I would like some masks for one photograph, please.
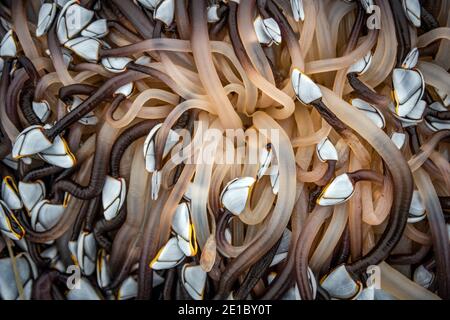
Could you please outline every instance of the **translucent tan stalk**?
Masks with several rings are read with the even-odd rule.
[[[333,214],[327,228],[313,254],[310,259],[309,265],[312,270],[314,274],[318,274],[321,268],[326,261],[332,254],[340,239],[342,234],[344,231],[347,224],[348,215],[347,204],[343,204],[334,207]]]
[[[199,3],[195,6],[190,6],[192,31],[191,36],[191,41],[192,51],[199,75],[200,79],[211,102],[218,115],[221,122],[225,128],[232,128],[237,129],[242,127],[242,123],[233,106],[226,95],[214,65],[212,57],[211,48],[209,41],[206,17],[206,9]]]
[[[379,264],[380,269],[381,281],[381,288],[395,296],[396,298],[404,300],[441,300],[438,296],[419,285],[407,278],[401,273],[393,268],[388,264],[384,262]]]
[[[422,73],[424,77],[426,84],[430,85],[436,88],[443,90],[443,92],[450,93],[450,74],[444,69],[436,64],[424,61],[420,61],[418,64],[418,68]]]
[[[379,198],[373,201],[372,194],[372,183],[368,182],[361,182],[362,188],[362,196],[363,222],[369,225],[379,225],[386,219],[389,214],[394,196],[393,191],[393,185],[390,177],[385,176],[383,186],[380,192]]]
[[[420,152],[416,154],[407,162],[410,167],[412,172],[414,172],[420,168],[423,164],[430,156],[435,149],[438,143],[442,141],[446,137],[450,136],[450,130],[442,130],[434,134],[426,143],[422,144],[420,148]]]
[[[302,52],[305,57],[308,53],[313,41],[316,28],[317,19],[316,10],[316,1],[312,0],[305,0],[303,2],[305,14],[305,20],[303,24],[300,36],[299,44]]]
[[[413,225],[412,224],[408,224],[405,229],[404,235],[411,240],[422,245],[430,246],[432,244],[430,235],[420,231]]]
[[[450,244],[448,231],[446,227],[443,211],[437,194],[430,177],[422,168],[413,173],[415,182],[426,210],[431,233],[436,262],[437,271],[436,274],[439,284],[438,289],[439,295],[444,299],[448,299],[450,292]]]
[[[25,6],[25,1],[23,0],[12,1],[11,12],[12,16],[12,20],[15,32],[19,40],[21,46],[27,57],[32,60],[38,58],[40,55],[38,50],[31,36],[27,21],[26,11]]]

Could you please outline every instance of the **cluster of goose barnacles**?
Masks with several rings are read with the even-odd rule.
[[[349,300],[450,298],[450,260],[443,252],[450,249],[448,219],[450,187],[448,140],[450,136],[448,50],[441,39],[449,39],[450,29],[438,25],[448,22],[437,5],[430,8],[416,0],[332,1],[283,0],[213,1],[155,0],[100,1],[53,0],[34,5],[23,0],[13,0],[0,5],[0,127],[1,188],[0,203],[0,299],[6,299],[242,299],[336,299]],[[171,156],[189,145],[178,128],[186,129],[197,143],[195,121],[224,133],[226,129],[250,130],[277,129],[281,139],[257,146],[257,164],[173,164]],[[381,23],[393,29],[367,29],[364,24],[376,5],[381,9]],[[380,288],[365,282],[369,266],[376,266],[386,278]],[[331,18],[330,10],[337,10],[339,18]]]

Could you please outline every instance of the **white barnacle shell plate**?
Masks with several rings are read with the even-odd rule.
[[[213,4],[207,8],[207,19],[208,23],[214,23],[219,21],[220,19],[219,15],[218,14],[219,5],[217,4]]]
[[[18,210],[22,208],[23,204],[21,199],[19,195],[19,192],[14,180],[11,176],[5,176],[2,181],[1,190],[1,198],[7,205],[11,210]]]
[[[317,100],[322,98],[322,94],[320,88],[306,75],[296,68],[294,68],[291,75],[291,82],[295,93],[299,101],[306,105],[307,105]]]
[[[239,178],[236,178],[227,183],[221,193],[220,198],[222,206],[235,215],[241,214],[245,208],[247,203],[250,196],[251,190],[256,180],[252,177],[243,177]]]
[[[134,86],[133,82],[131,82],[127,84],[123,86],[122,86],[115,91],[114,94],[114,95],[118,95],[120,94],[126,97],[130,97],[133,92]]]
[[[82,36],[87,37],[101,38],[105,37],[108,33],[109,32],[108,28],[107,21],[106,19],[100,19],[93,22],[86,27],[81,33]]]
[[[122,207],[126,197],[126,183],[125,179],[121,178],[114,178],[110,176],[107,176],[105,182],[102,193],[102,202],[104,211],[103,213],[106,220],[111,220],[117,216],[119,212]]]
[[[154,10],[158,5],[161,1],[162,0],[137,0],[142,6],[150,10]]]
[[[39,155],[43,160],[50,164],[63,168],[70,168],[74,166],[76,162],[75,157],[70,150],[64,138],[57,136],[54,140],[52,146],[40,152]]]
[[[134,276],[128,276],[122,283],[117,293],[117,300],[128,300],[136,298],[138,293],[138,284]]]
[[[421,265],[415,269],[413,277],[414,282],[425,288],[429,288],[431,285],[435,277],[433,273],[428,270],[422,265]]]
[[[354,106],[365,114],[367,118],[369,118],[378,128],[383,129],[385,126],[385,119],[381,112],[374,106],[361,99],[356,98],[358,99],[352,99],[352,105]]]
[[[17,44],[12,30],[9,30],[5,35],[2,40],[0,44],[0,56],[3,57],[7,57],[14,58],[17,54]]]
[[[32,285],[34,280],[38,275],[37,267],[27,253],[21,253],[15,257],[15,266],[19,280],[23,284],[24,294],[20,299],[26,300],[30,300],[31,298]],[[15,300],[19,299],[19,292],[16,281],[16,276],[11,259],[9,258],[0,259],[0,299],[5,300]]]
[[[260,179],[265,175],[270,166],[272,162],[273,155],[273,151],[271,147],[270,146],[266,146],[261,149],[259,155],[259,161],[260,167],[257,174],[257,178]]]
[[[85,8],[77,3],[79,1],[74,0],[67,2],[61,11],[57,23],[57,35],[59,40],[61,44],[64,44],[71,39],[81,32],[90,22],[94,16],[94,12]]]
[[[350,275],[343,264],[335,269],[321,282],[321,286],[334,298],[339,299],[354,299],[362,289],[362,284],[354,280]]]
[[[414,189],[413,193],[409,211],[408,219],[408,223],[415,223],[423,220],[426,216],[426,210],[420,195],[419,191],[415,190]]]
[[[327,137],[324,137],[316,146],[316,153],[320,161],[324,162],[332,160],[337,161],[338,159],[338,155],[337,151],[335,147]]]
[[[161,123],[152,128],[149,133],[144,143],[144,155],[146,163],[146,170],[151,173],[156,170],[155,147],[155,140],[156,134],[163,124]],[[178,143],[180,138],[179,134],[174,131],[175,130],[170,129],[166,142],[163,153],[163,158],[167,156],[171,149]]]
[[[402,122],[403,125],[405,126],[417,124],[417,123],[422,121],[424,112],[427,105],[427,104],[424,100],[420,100],[412,110],[404,117],[400,117],[396,115]]]
[[[365,56],[349,67],[347,73],[356,73],[360,75],[364,74],[370,67],[372,62],[372,52],[370,52],[365,55]]]
[[[161,1],[160,1],[153,13],[153,16],[154,20],[158,20],[162,22],[167,26],[171,25],[174,19],[175,11],[175,1],[173,0],[163,0]]]
[[[93,233],[81,232],[78,239],[77,246],[77,260],[82,271],[85,275],[89,276],[93,274],[95,270],[96,264],[96,260],[97,250],[95,238]]]
[[[400,150],[402,149],[404,145],[406,140],[406,136],[404,133],[394,132],[393,132],[391,136],[391,139],[398,149]]]
[[[402,68],[408,69],[412,69],[417,65],[419,57],[419,51],[417,48],[413,48],[408,54],[404,60],[402,64]]]
[[[360,2],[364,9],[367,13],[370,13],[370,10],[373,5],[374,5],[373,0],[360,0]]]
[[[265,44],[269,46],[273,44],[273,43],[277,44],[277,45],[281,43],[282,38],[281,37],[281,32],[279,27],[276,21],[272,18],[268,18],[264,19],[259,16],[254,20],[254,27],[258,40],[261,44]]]
[[[303,0],[290,0],[290,3],[293,14],[294,19],[296,22],[303,21],[305,18],[305,16],[303,4]]]
[[[416,27],[420,27],[421,25],[421,5],[419,1],[420,0],[402,0],[402,5],[406,15],[409,21]]]
[[[48,118],[50,116],[51,110],[50,112],[50,107],[48,102],[44,100],[45,101],[37,102],[33,101],[32,104],[32,108],[37,117],[43,122],[45,122]]]
[[[21,240],[25,234],[23,227],[22,227],[14,214],[7,205],[4,201],[0,200],[0,230],[4,235],[13,240]]]
[[[61,218],[64,213],[65,209],[63,205],[56,204],[52,204],[47,200],[42,200],[34,206],[31,212],[31,225],[34,230],[38,232],[44,232],[54,227]]]
[[[354,187],[352,182],[349,177],[346,173],[344,173],[336,177],[331,183],[326,186],[317,200],[317,204],[324,206],[330,206],[340,204],[348,200],[352,195],[354,191]]]
[[[273,165],[271,169],[270,176],[270,181],[272,189],[273,194],[276,195],[278,194],[279,190],[279,169],[278,165]]]
[[[71,290],[66,294],[67,300],[101,300],[101,296],[99,294],[86,277],[82,277],[74,287],[70,289]]]
[[[133,60],[127,57],[106,57],[101,60],[103,67],[107,70],[114,73],[120,73],[126,71],[126,67],[128,63],[129,63]]]
[[[13,158],[17,159],[30,156],[38,153],[52,146],[52,142],[45,136],[43,127],[38,125],[34,125],[27,128],[22,131],[17,137],[13,147],[12,154]]]
[[[45,3],[43,4],[42,4],[39,11],[37,28],[36,29],[36,37],[40,37],[46,34],[50,28],[52,23],[54,20],[56,16],[57,7],[56,4],[52,3]]]
[[[80,57],[91,63],[96,63],[99,59],[99,54],[101,43],[98,39],[94,38],[84,37],[79,37],[68,41],[64,44],[66,48],[70,49],[73,52]]]
[[[191,222],[189,204],[184,202],[178,205],[174,214],[172,222],[172,230],[176,233],[179,247],[183,253],[187,256],[194,256],[197,251],[197,245],[195,235],[194,228]]]
[[[189,295],[195,300],[202,300],[204,292],[206,281],[206,272],[202,269],[200,265],[193,265],[185,264],[182,269],[182,282],[184,287]]]
[[[111,275],[109,263],[109,256],[104,249],[100,249],[97,255],[96,272],[97,284],[98,284],[100,288],[106,288],[111,282]]]
[[[414,69],[414,70],[397,68],[393,70],[392,80],[393,78],[394,97],[396,102],[396,106],[395,111],[398,116],[403,117],[407,115],[416,105],[422,97],[425,89],[425,83],[422,75],[420,71]]]
[[[181,263],[185,257],[184,253],[183,253],[179,247],[177,238],[172,237],[159,251],[154,259],[150,262],[150,268],[156,270],[169,269],[174,267]]]
[[[35,182],[24,182],[20,181],[18,187],[19,193],[25,207],[30,213],[36,204],[45,198],[46,190],[44,183],[39,180]]]

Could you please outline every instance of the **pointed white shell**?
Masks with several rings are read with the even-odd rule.
[[[101,296],[99,294],[89,281],[87,278],[83,277],[79,280],[79,288],[76,287],[70,290],[67,294],[67,300],[101,300]]]
[[[106,19],[100,19],[93,22],[86,27],[81,33],[82,36],[87,37],[101,38],[105,37],[108,33],[109,32],[108,28],[107,21]]]
[[[348,200],[352,195],[354,191],[354,187],[353,184],[346,173],[337,176],[328,186],[326,186],[316,203],[322,206],[330,206],[339,204],[344,202]]]
[[[304,9],[303,4],[303,0],[290,0],[291,7],[293,14],[294,20],[298,22],[301,20],[302,21],[304,21],[305,17]]]
[[[126,97],[130,97],[133,92],[134,87],[134,83],[132,82],[131,82],[127,84],[123,86],[122,86],[114,92],[115,95],[119,95],[120,94]]]
[[[153,16],[154,20],[158,20],[163,22],[166,26],[170,26],[172,23],[174,19],[175,9],[175,1],[173,0],[162,0],[158,5],[154,11],[154,15]]]
[[[227,183],[221,193],[220,198],[223,208],[224,207],[234,215],[238,215],[242,213],[246,206],[248,200],[250,196],[250,192],[252,187],[256,180],[252,177],[242,177],[240,178],[236,178]]]
[[[337,151],[335,147],[330,140],[326,137],[325,136],[316,146],[316,153],[320,161],[324,162],[332,160],[336,161],[338,160],[338,156]]]
[[[136,280],[133,276],[128,276],[122,283],[118,291],[117,296],[117,300],[128,300],[133,299],[137,297],[138,289],[138,284]]]
[[[433,273],[432,273],[428,270],[422,265],[419,265],[414,272],[413,279],[416,283],[425,288],[429,288],[434,280],[435,277]]]
[[[156,170],[155,163],[156,159],[155,158],[155,143],[154,139],[158,130],[162,127],[162,122],[152,128],[149,133],[144,143],[144,155],[146,162],[146,170],[151,173]],[[163,158],[165,158],[173,147],[178,143],[180,138],[179,134],[174,131],[175,130],[170,129],[164,149],[163,154]]]
[[[2,158],[2,162],[6,165],[14,170],[17,170],[18,168],[18,160],[13,158],[12,155],[13,154],[8,154],[3,160]]]
[[[172,224],[172,230],[176,233],[179,247],[183,253],[187,256],[195,256],[197,249],[197,245],[195,241],[194,233],[190,218],[190,214],[189,203],[183,202],[178,205],[173,217]]]
[[[147,56],[148,55],[144,55],[140,57],[135,61],[136,64],[146,66],[151,66],[151,57]]]
[[[208,23],[214,23],[219,21],[220,19],[219,15],[218,17],[218,13],[219,5],[217,4],[213,4],[207,8],[207,19]]]
[[[0,200],[0,230],[4,235],[13,240],[19,240],[23,238],[25,232],[23,228],[18,221],[13,212],[12,212],[4,201]]]
[[[139,4],[140,4],[146,8],[150,10],[154,10],[158,5],[161,1],[162,0],[137,0]]]
[[[280,29],[276,21],[272,18],[263,19],[259,16],[255,19],[254,24],[255,32],[257,36],[258,40],[261,44],[265,44],[269,46],[274,43],[278,45],[282,41]]]
[[[161,171],[154,171],[151,178],[151,196],[152,200],[157,200],[159,195],[159,193],[161,186]]]
[[[332,271],[321,283],[322,287],[334,298],[339,299],[352,299],[360,292],[361,288],[361,284],[355,282],[346,269],[344,265],[342,265]]]
[[[259,155],[259,161],[260,167],[257,174],[257,178],[260,179],[265,175],[271,164],[273,156],[273,151],[271,147],[263,147],[260,152]]]
[[[39,180],[38,181],[29,183],[20,181],[18,187],[20,196],[26,209],[31,212],[38,202],[39,202],[45,198],[46,190],[44,183]]]
[[[94,63],[98,62],[99,56],[99,52],[101,45],[100,41],[94,38],[83,37],[79,37],[68,41],[65,44],[65,46],[77,55],[82,58],[89,62]]]
[[[92,275],[94,273],[96,265],[96,260],[97,250],[95,238],[93,233],[81,232],[78,239],[77,248],[77,259],[80,267],[83,273],[88,276]]]
[[[2,40],[0,44],[0,56],[3,57],[8,57],[12,58],[16,57],[17,53],[17,44],[15,40],[14,35],[12,30],[9,30],[5,35]]]
[[[66,42],[74,37],[82,31],[90,22],[94,16],[94,12],[83,7],[76,2],[78,1],[70,1],[65,5],[60,14],[58,18],[57,25],[57,32],[58,38],[61,44],[66,44]]]
[[[121,178],[117,179],[107,175],[103,189],[102,194],[102,202],[104,211],[103,213],[106,220],[111,220],[117,216],[122,207],[126,197],[126,183],[125,179]]]
[[[417,65],[419,57],[419,51],[417,48],[413,48],[408,54],[404,60],[402,64],[402,67],[406,69],[412,69]]]
[[[111,276],[109,264],[109,257],[104,249],[100,249],[97,256],[96,272],[97,284],[98,284],[100,288],[104,288],[108,286],[111,282]]]
[[[403,117],[409,113],[416,105],[422,97],[425,89],[425,83],[422,75],[420,71],[417,70],[401,69],[398,68],[393,70],[392,80],[393,78],[394,95],[396,103],[396,114],[401,117]]]
[[[38,22],[36,30],[36,37],[40,37],[46,34],[50,28],[52,23],[54,20],[56,16],[57,7],[56,4],[52,3],[45,3],[41,5],[41,6],[38,17]]]
[[[426,216],[426,209],[421,198],[419,191],[415,190],[414,189],[413,193],[409,211],[408,219],[408,223],[415,223],[423,220]]]
[[[37,102],[33,101],[32,103],[32,107],[34,112],[39,119],[43,122],[45,122],[48,118],[50,116],[51,110],[50,112],[50,107],[48,102],[44,100],[45,101]]]
[[[17,186],[16,185],[13,178],[9,176],[7,176],[3,178],[1,188],[1,198],[7,205],[11,210],[18,210],[22,208],[23,204],[19,195]]]
[[[361,59],[357,61],[357,62],[350,66],[347,72],[348,73],[356,73],[360,75],[364,74],[370,67],[372,62],[372,52],[369,52]]]
[[[185,264],[182,269],[182,283],[188,294],[195,300],[202,300],[204,292],[206,281],[207,274],[203,270],[200,265],[196,265],[196,266]]]
[[[38,232],[43,232],[48,230],[55,226],[61,218],[64,213],[65,209],[63,205],[56,204],[52,204],[47,200],[43,200],[36,204],[31,212],[31,225],[34,230]]]
[[[424,100],[420,100],[412,110],[404,117],[399,117],[406,125],[409,124],[417,124],[417,123],[422,121],[423,119],[423,115],[426,108],[427,104]]]
[[[57,136],[54,140],[52,146],[40,152],[39,155],[43,160],[50,164],[63,168],[72,168],[76,162],[75,157],[71,152],[64,138]]]
[[[402,149],[405,143],[406,139],[406,135],[403,133],[393,132],[391,136],[391,139],[396,146],[399,150]]]
[[[450,121],[446,120],[442,120],[432,117],[433,116],[429,116],[425,118],[425,123],[429,129],[435,132],[441,130],[449,130],[450,128]],[[431,109],[438,112],[442,112],[449,111],[439,102],[435,102],[428,106]]]
[[[360,0],[361,5],[362,5],[365,10],[365,11],[369,13],[370,12],[370,8],[374,5],[373,0]]]
[[[132,61],[132,59],[125,57],[106,57],[101,60],[103,67],[107,70],[114,73],[120,73],[126,71],[126,67],[128,63]]]
[[[354,106],[365,114],[367,118],[369,118],[378,128],[383,129],[385,126],[385,119],[382,113],[374,106],[361,99],[356,98],[358,99],[352,99],[352,105]]]
[[[185,256],[179,248],[177,238],[173,237],[161,248],[155,258],[150,262],[150,268],[156,270],[169,269],[174,267],[181,263],[184,260]]]
[[[271,169],[270,176],[270,182],[272,187],[272,191],[274,195],[277,195],[279,191],[279,170],[278,165],[273,165]]]
[[[15,274],[12,263],[11,258],[0,259],[0,300],[15,300],[19,299],[19,291],[15,279]],[[31,297],[31,289],[33,280],[37,278],[37,270],[36,266],[27,253],[21,253],[15,257],[16,270],[17,270],[19,279],[23,286],[24,292],[23,300],[29,300]]]
[[[12,154],[13,158],[17,159],[23,157],[30,156],[49,148],[52,144],[44,134],[43,127],[38,125],[34,125],[36,126],[31,126],[23,130],[17,137],[13,147]]]
[[[408,19],[415,27],[420,27],[421,25],[421,6],[419,0],[402,0],[402,2],[403,8]]]
[[[291,75],[291,82],[295,93],[299,101],[306,105],[310,104],[312,102],[322,98],[322,94],[320,89],[309,77],[304,74],[298,69],[294,68]]]

